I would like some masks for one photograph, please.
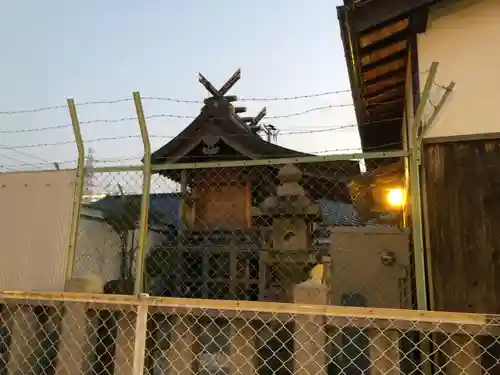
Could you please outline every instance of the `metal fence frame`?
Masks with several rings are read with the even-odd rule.
[[[139,92],[134,92],[133,97],[140,131],[144,149],[143,165],[125,166],[93,167],[92,173],[127,172],[143,172],[141,209],[140,214],[140,234],[138,256],[135,269],[136,275],[143,275],[144,257],[147,239],[147,220],[149,208],[149,198],[152,174],[156,171],[165,170],[197,169],[231,167],[295,164],[347,160],[380,159],[395,157],[406,158],[405,168],[409,178],[407,190],[411,199],[411,222],[416,285],[417,305],[419,310],[427,310],[428,283],[426,273],[426,262],[424,251],[422,213],[422,207],[420,189],[420,177],[419,156],[421,139],[416,136],[409,137],[409,141],[406,145],[405,150],[343,154],[323,156],[310,156],[306,157],[218,162],[167,164],[151,165],[151,149],[148,134],[146,121]],[[75,190],[69,249],[68,250],[66,280],[72,277],[74,265],[82,191],[86,171],[84,163],[85,153],[76,109],[73,99],[68,99],[68,105],[78,151],[77,179]],[[143,284],[143,277],[136,277],[134,286],[135,294],[139,294],[142,290]],[[417,135],[417,121],[409,125],[411,134]],[[404,135],[406,130],[403,124]],[[410,216],[406,211],[405,216]]]
[[[325,373],[325,369],[318,371],[319,364],[301,357],[296,352],[313,351],[315,359],[322,361],[314,351],[326,351],[325,343],[308,333],[320,328],[326,340],[333,340],[327,332],[327,327],[339,330],[357,329],[364,332],[368,341],[368,359],[372,374],[397,374],[403,365],[399,345],[402,336],[405,332],[414,331],[436,345],[445,357],[443,365],[435,363],[436,349],[431,350],[419,340],[413,347],[421,353],[418,362],[413,364],[425,368],[426,364],[436,366],[446,366],[450,374],[467,372],[480,373],[483,366],[478,357],[486,348],[481,342],[481,337],[488,336],[498,339],[500,335],[500,317],[492,315],[463,313],[431,312],[377,308],[341,307],[280,303],[208,300],[150,297],[146,295],[130,296],[58,293],[7,292],[0,294],[0,305],[4,307],[2,318],[6,321],[6,311],[11,314],[20,309],[43,307],[54,308],[59,320],[68,315],[67,320],[75,324],[71,311],[79,315],[78,311],[118,311],[126,322],[119,330],[115,339],[122,348],[116,348],[115,356],[120,355],[122,366],[119,373],[144,374],[147,353],[148,323],[156,312],[177,318],[187,316],[196,319],[222,317],[228,320],[238,336],[241,327],[250,326],[250,322],[295,322],[296,326],[293,340],[299,343],[292,354],[295,362],[299,361],[301,374]],[[86,338],[75,339],[82,334],[73,333],[63,320],[60,336],[65,335],[67,341],[58,343],[58,356],[71,357],[72,353],[81,356]],[[239,342],[232,341],[230,345],[249,345],[248,338],[240,338]],[[76,358],[70,358],[68,363],[61,364],[65,368],[78,365]],[[198,341],[194,326],[184,326],[194,337],[194,341]],[[240,358],[234,370],[239,374],[245,361]],[[30,334],[29,327],[20,327],[26,334]],[[24,319],[10,314],[10,319]],[[22,354],[16,346],[17,359]],[[434,335],[444,335],[444,341]],[[25,336],[21,334],[18,339],[23,341]],[[10,322],[19,326],[19,322]],[[85,327],[73,327],[80,330]],[[258,350],[254,347],[247,350]]]

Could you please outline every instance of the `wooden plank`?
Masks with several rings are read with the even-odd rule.
[[[424,145],[423,163],[426,182],[426,202],[429,231],[429,239],[432,264],[433,295],[436,309],[466,312],[500,313],[500,258],[497,253],[500,248],[500,220],[500,202],[498,198],[498,186],[500,186],[500,141],[488,139],[459,142],[436,143]]]

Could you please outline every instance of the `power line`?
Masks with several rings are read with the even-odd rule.
[[[45,163],[51,163],[46,160],[35,155],[21,151],[20,151],[17,149],[21,147],[9,146],[2,144],[0,144],[0,149],[7,149],[17,153],[34,159],[39,160]]]
[[[39,164],[37,167],[37,165],[32,163],[28,163],[19,159],[14,158],[7,155],[1,154],[0,153],[0,158],[3,158],[29,166],[32,166],[36,168],[39,168]],[[2,165],[0,165],[0,167],[2,167],[6,169],[12,170],[13,169],[9,169],[8,166]]]

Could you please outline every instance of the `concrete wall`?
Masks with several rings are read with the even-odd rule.
[[[410,260],[409,235],[397,228],[341,227],[332,227],[330,231],[330,255],[331,269],[330,274],[331,302],[334,306],[344,304],[346,295],[362,295],[369,307],[390,308],[410,308]],[[393,251],[394,263],[385,263],[386,255]]]
[[[1,240],[0,257],[0,290],[53,291],[61,290],[64,282],[67,250],[68,249],[73,197],[76,175],[75,170],[63,171],[30,172],[18,173],[0,173],[0,236]]]
[[[497,108],[500,97],[496,82],[500,82],[500,50],[497,45],[500,32],[500,0],[461,0],[452,5],[445,2],[430,10],[427,32],[418,35],[418,50],[421,87],[423,87],[427,75],[423,73],[433,61],[439,62],[438,74],[436,80],[438,84],[446,85],[453,79],[457,84],[451,97],[427,136],[429,138],[492,133],[500,133],[500,113]],[[435,105],[444,91],[435,85],[430,99]],[[427,115],[433,110],[428,104]]]

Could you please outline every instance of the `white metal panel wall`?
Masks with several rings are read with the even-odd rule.
[[[0,173],[0,290],[47,291],[59,291],[63,289],[72,211],[73,193],[77,173],[73,170],[62,171]]]

